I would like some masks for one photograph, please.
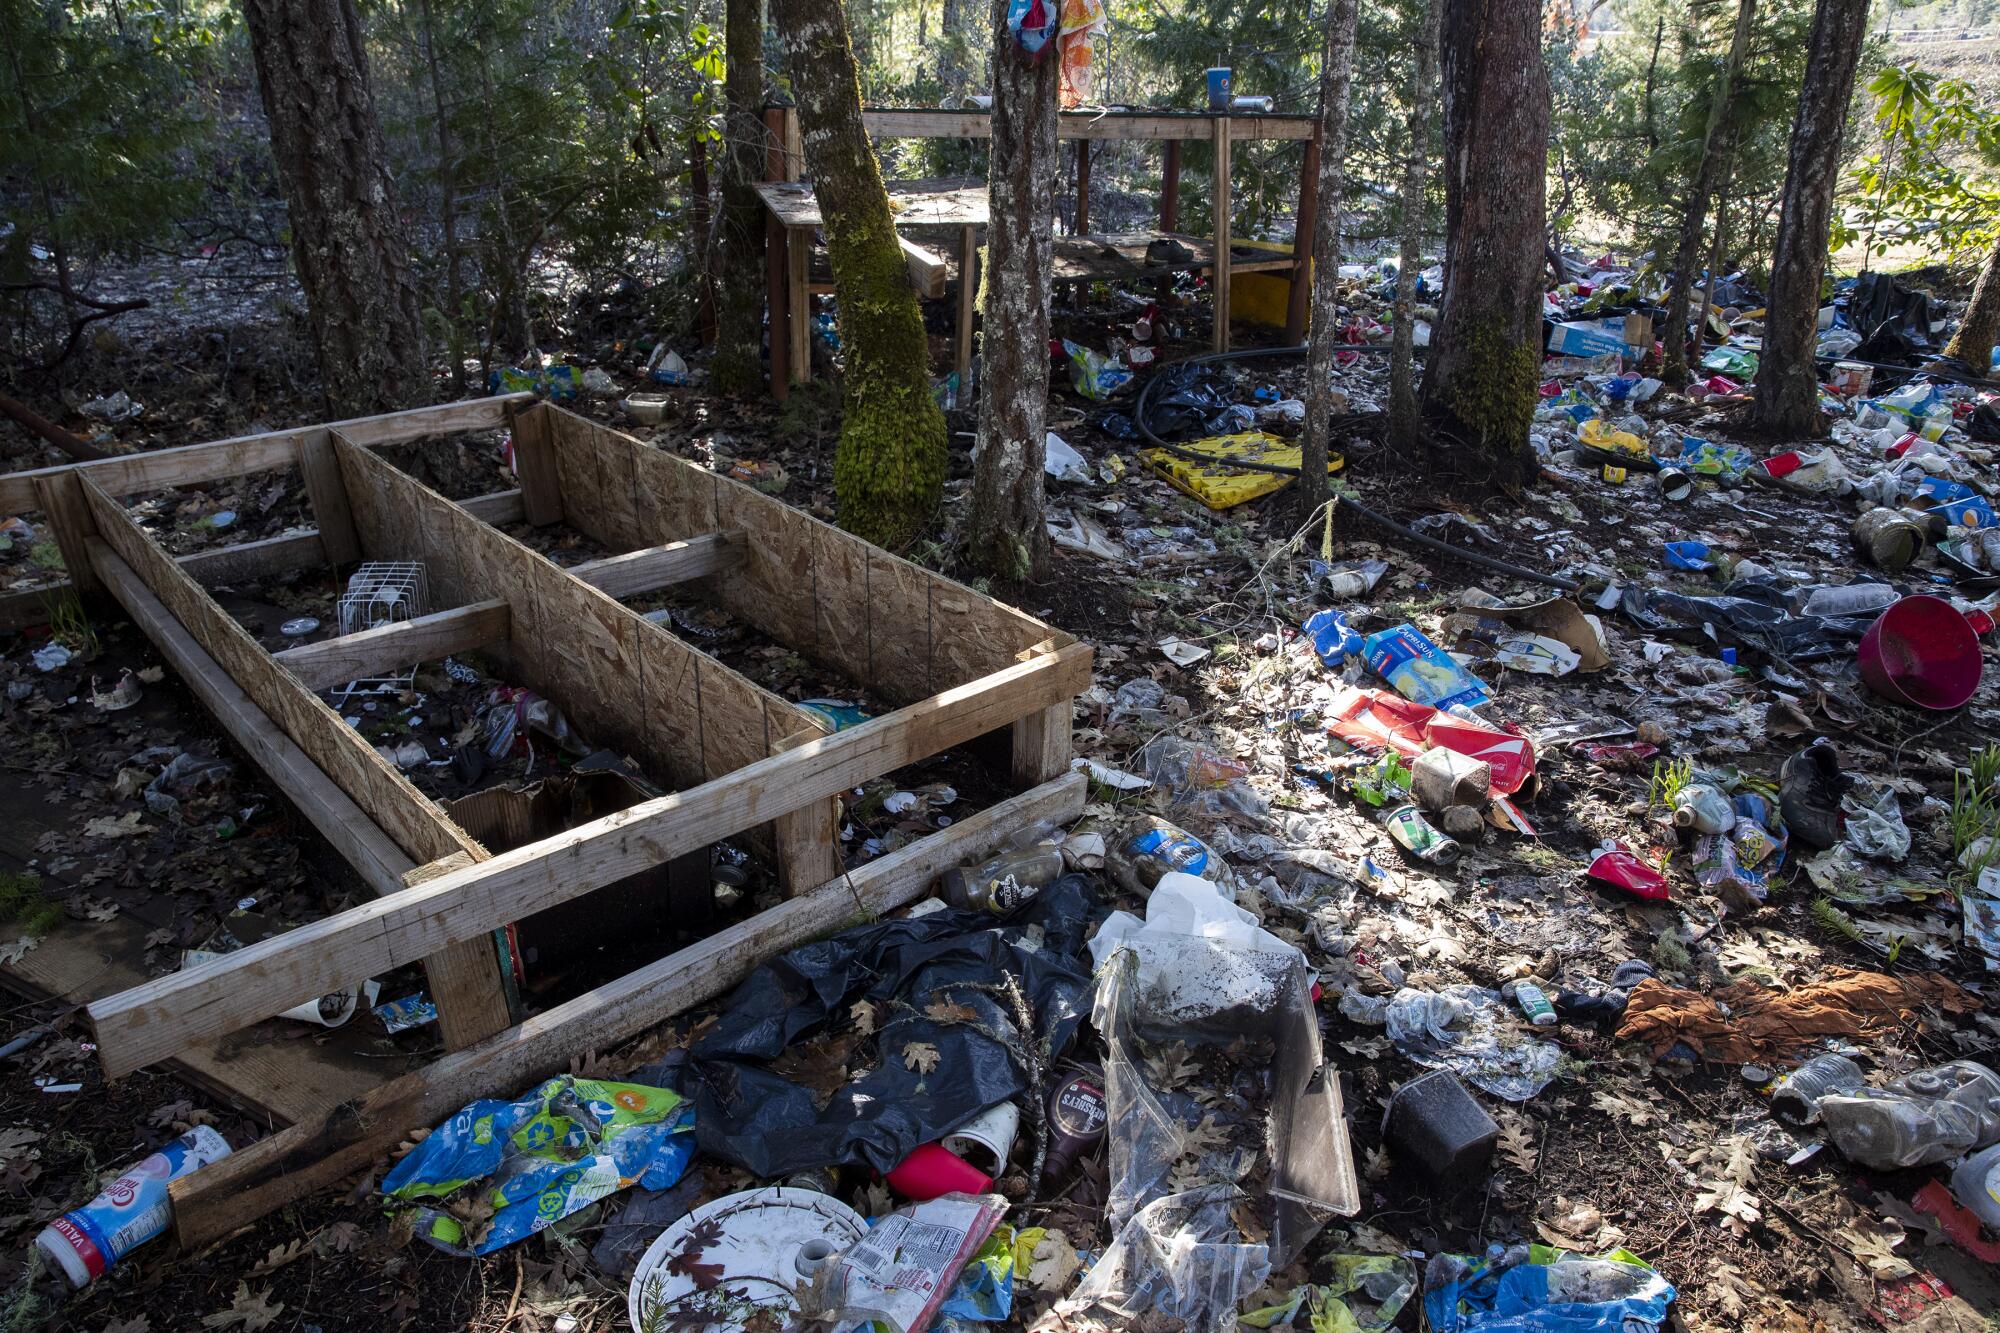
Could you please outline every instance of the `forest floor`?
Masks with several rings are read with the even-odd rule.
[[[1851,653],[1786,664],[1746,650],[1732,667],[1698,631],[1677,636],[1599,610],[1607,667],[1550,677],[1479,665],[1496,716],[1535,738],[1539,789],[1519,806],[1537,836],[1484,828],[1449,870],[1401,857],[1371,810],[1342,789],[1361,763],[1324,729],[1339,686],[1380,687],[1356,660],[1328,669],[1297,636],[1313,611],[1339,608],[1362,634],[1409,622],[1451,647],[1445,619],[1469,589],[1523,603],[1551,591],[1406,542],[1343,511],[1330,530],[1332,562],[1382,561],[1387,570],[1367,595],[1329,596],[1317,526],[1299,536],[1286,493],[1216,513],[1169,486],[1066,385],[1050,423],[1086,460],[1083,474],[1050,482],[1051,512],[1096,526],[1109,558],[1059,547],[1042,583],[995,593],[1096,645],[1096,685],[1077,715],[1079,753],[1129,771],[1166,735],[1204,747],[1223,781],[1092,806],[1098,820],[1158,809],[1226,852],[1265,926],[1304,947],[1325,988],[1318,1014],[1347,1108],[1364,1201],[1358,1217],[1334,1223],[1270,1290],[1327,1279],[1329,1255],[1466,1253],[1519,1241],[1637,1254],[1676,1286],[1679,1326],[1702,1330],[1988,1329],[1995,1327],[2000,1283],[1909,1201],[1938,1171],[1867,1172],[1770,1119],[1769,1072],[1822,1048],[1851,1051],[1876,1079],[1966,1056],[1990,1062],[2000,1028],[1945,884],[1954,774],[1997,735],[2000,683],[1991,673],[1967,706],[1939,715],[1888,705],[1860,684]],[[588,1257],[616,1202],[478,1262],[446,1257],[386,1220],[366,1176],[192,1256],[156,1242],[59,1308],[36,1304],[20,1258],[43,1224],[181,1128],[212,1122],[240,1145],[263,1129],[195,1085],[158,1072],[105,1082],[77,1014],[13,1001],[0,1037],[53,1018],[59,1030],[0,1070],[0,1330],[550,1330],[623,1328],[625,1288]],[[126,712],[91,707],[91,679],[159,663],[136,628],[99,615],[96,654],[44,673],[28,660],[45,635],[0,636],[0,878],[35,875],[60,913],[49,938],[122,917],[147,926],[145,965],[157,972],[247,895],[292,920],[354,900],[335,857],[240,757],[225,787],[132,838],[110,827],[140,805],[125,773],[145,750],[230,754],[228,742],[168,671]],[[1531,1097],[1480,1096],[1503,1130],[1491,1175],[1452,1191],[1383,1149],[1384,1099],[1422,1067],[1365,1017],[1370,997],[1537,977],[1548,991],[1602,992],[1617,965],[1637,959],[1670,984],[1705,993],[1746,981],[1797,993],[1851,970],[1948,979],[1975,997],[1957,1016],[1912,1006],[1895,1024],[1796,1046],[1759,1061],[1700,1059],[1576,1018],[1544,1030],[1509,1024],[1508,1050],[1553,1042],[1552,1079]],[[1614,486],[1588,466],[1554,461],[1521,501],[1451,502],[1425,471],[1355,440],[1341,482],[1371,506],[1479,554],[1604,585],[1712,593],[1710,576],[1664,568],[1664,542],[1700,539],[1723,565],[1748,559],[1802,583],[1843,583],[1858,573],[1841,501],[1705,480],[1687,503],[1666,503],[1645,476]],[[1765,903],[1728,906],[1698,883],[1654,793],[1656,764],[1682,760],[1775,785],[1781,762],[1818,734],[1834,740],[1845,769],[1893,793],[1914,839],[1904,862],[1863,867],[1868,885],[1918,885],[1913,901],[1822,901],[1796,842]],[[137,336],[96,353],[75,401],[125,388],[144,410],[113,429],[122,447],[163,447],[318,418],[283,323],[228,319]],[[694,388],[642,439],[690,458],[777,462],[786,501],[830,515],[834,398],[813,387],[781,407],[720,402]],[[167,512],[178,530],[230,508],[246,541],[300,522],[302,494],[268,481],[224,484]],[[1613,839],[1666,864],[1672,899],[1646,902],[1583,877],[1595,847]],[[362,1035],[294,1031],[399,1073],[430,1053],[422,1034]],[[1241,402],[1298,388],[1295,363],[1242,363],[1223,386]],[[1059,331],[1101,349],[1115,327],[1110,312],[1057,308]],[[1383,370],[1365,357],[1342,375],[1355,408],[1381,401]],[[1662,399],[1686,433],[1727,440],[1723,413]],[[954,525],[967,502],[967,438],[957,436],[945,519]],[[1020,1280],[1012,1323],[1033,1323],[1060,1294]],[[469,480],[503,484],[497,446],[468,458]],[[707,1161],[704,1198],[746,1186],[743,1174]],[[1072,1207],[1059,1213],[1079,1250],[1106,1243]],[[19,551],[0,557],[0,584],[33,576]],[[645,1058],[686,1039],[682,1023],[643,1042]],[[8,434],[8,467],[49,462]],[[629,1068],[639,1057],[578,1051],[593,1068]],[[1880,465],[1861,447],[1839,447],[1856,476]],[[1159,646],[1175,638],[1205,651],[1182,665]],[[626,388],[640,387],[628,352],[610,366]],[[1167,357],[1204,350],[1193,323]],[[1032,1207],[1007,1219],[1020,1226],[1052,1219]],[[85,425],[51,396],[36,406]],[[603,400],[577,408],[621,424]],[[1414,1299],[1395,1326],[1421,1326]]]

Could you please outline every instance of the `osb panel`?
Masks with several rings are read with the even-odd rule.
[[[662,451],[634,443],[627,443],[634,460],[635,508],[641,535],[640,545],[658,545],[715,531],[715,476]],[[622,442],[615,436],[608,443],[614,447]]]
[[[818,659],[857,682],[868,682],[874,679],[869,626],[871,607],[868,584],[867,548],[826,525],[814,524],[812,553],[815,589],[815,640]]]
[[[634,508],[632,451],[618,447],[616,439],[602,434],[594,423],[567,413],[552,414],[553,440],[565,502],[566,521],[612,549],[631,549],[644,544]]]
[[[636,637],[645,689],[643,721],[647,751],[664,762],[659,776],[683,788],[705,781],[702,734],[704,713],[700,688],[703,656],[692,652],[667,629],[641,621]]]
[[[718,576],[711,582],[718,600],[733,614],[752,623],[774,639],[809,657],[817,657],[815,546],[812,521],[786,504],[747,487],[724,481],[716,490],[718,529],[741,529],[746,535],[745,559],[739,566]]]
[[[912,703],[935,692],[931,663],[932,628],[930,618],[929,581],[922,570],[872,547],[868,549],[868,579],[871,674],[869,684],[898,705]]]

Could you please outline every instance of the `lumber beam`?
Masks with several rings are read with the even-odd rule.
[[[169,1185],[174,1231],[184,1250],[200,1248],[363,1169],[413,1130],[432,1126],[471,1100],[515,1096],[536,1080],[559,1072],[581,1053],[606,1051],[685,1010],[720,997],[768,959],[869,915],[890,912],[925,895],[938,874],[952,866],[992,854],[1017,829],[1044,821],[1067,824],[1081,814],[1086,788],[1081,773],[1067,775],[933,833],[837,879],[548,1011],[468,1050],[456,1052],[304,1124],[282,1131]]]
[[[510,633],[511,617],[508,602],[492,599],[281,651],[272,655],[310,690],[321,691],[358,679],[385,675],[417,663],[437,660],[455,653],[472,651],[506,639]]]
[[[334,456],[330,433],[318,430],[301,440],[298,447],[298,466],[303,478],[327,563],[336,567],[360,561],[362,555],[344,483]]]
[[[1058,138],[1065,140],[1164,141],[1205,137],[1211,117],[1205,113],[1168,114],[1073,112],[1058,116]],[[871,138],[990,138],[992,133],[990,113],[982,111],[919,109],[864,110],[864,125]],[[1314,115],[1271,115],[1229,116],[1228,137],[1236,141],[1271,140],[1307,140],[1314,136],[1317,119]]]
[[[1054,779],[1070,769],[1072,758],[1073,700],[1066,699],[1044,710],[1021,718],[1013,724],[1011,740],[1011,774],[1016,787],[1029,788]],[[1019,660],[1028,661],[1057,651],[1055,641],[1049,640],[1024,650]]]
[[[567,572],[615,598],[632,597],[740,566],[744,561],[747,542],[742,530],[726,530],[570,566]]]
[[[327,564],[320,532],[312,528],[260,540],[217,547],[175,558],[182,571],[206,588],[250,582]],[[72,595],[75,586],[67,580],[0,595],[0,630],[13,630],[46,622],[50,604]],[[503,526],[523,520],[521,491],[509,490],[462,502],[463,508],[492,525]]]
[[[227,478],[296,465],[300,443],[313,435],[335,428],[354,443],[370,447],[409,441],[437,433],[496,427],[504,423],[507,404],[534,399],[532,394],[523,393],[460,401],[373,416],[53,467],[0,475],[0,515],[36,508],[35,481],[64,473],[81,474],[112,497]]]
[[[246,948],[90,1005],[103,1066],[114,1077],[168,1056],[191,1042],[248,1025],[309,999],[429,954],[775,818],[1074,698],[1091,684],[1091,650],[1074,643],[848,729],[744,766],[695,788],[667,795]]]
[[[564,501],[559,480],[550,417],[547,410],[538,407],[512,415],[513,466],[520,484],[526,521],[534,526],[545,526],[561,520],[564,515]]]
[[[423,870],[258,706],[121,557],[101,539],[92,538],[88,554],[111,593],[231,737],[378,896],[403,891],[407,879]],[[482,939],[450,944],[424,960],[427,983],[439,1007],[440,1025],[449,1033],[457,1023],[469,1026],[463,1046],[489,1035],[505,1023],[493,1024],[488,1005],[452,1000],[498,993],[498,964],[493,946]],[[173,1055],[198,1042],[181,1042]],[[447,1009],[457,1010],[448,1022]]]
[[[897,239],[904,256],[913,288],[920,299],[938,299],[944,296],[949,262],[945,257],[898,233]]]
[[[1230,344],[1230,318],[1232,266],[1231,131],[1232,116],[1217,115],[1213,121],[1211,202],[1214,225],[1214,258],[1211,271],[1212,347],[1218,353],[1227,351]]]
[[[37,477],[33,485],[36,502],[53,532],[71,585],[81,595],[99,591],[101,584],[93,570],[86,543],[95,535],[95,523],[84,496],[81,483],[74,474]]]

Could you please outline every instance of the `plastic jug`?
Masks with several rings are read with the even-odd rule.
[[[1988,1229],[2000,1233],[2000,1145],[1995,1145],[1967,1157],[1954,1170],[1950,1179],[1951,1192],[1961,1206],[1975,1214]]]

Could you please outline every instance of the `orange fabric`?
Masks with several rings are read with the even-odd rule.
[[[1918,1009],[1932,1005],[1957,1014],[1979,1009],[1979,999],[1947,979],[1919,976],[1904,978],[1832,967],[1822,981],[1787,991],[1774,990],[1753,981],[1737,982],[1706,995],[1647,979],[1632,990],[1617,1038],[1648,1042],[1657,1057],[1682,1040],[1710,1060],[1729,1063],[1794,1062],[1804,1048],[1821,1037],[1874,1038],[1910,1024],[1923,1025]]]

